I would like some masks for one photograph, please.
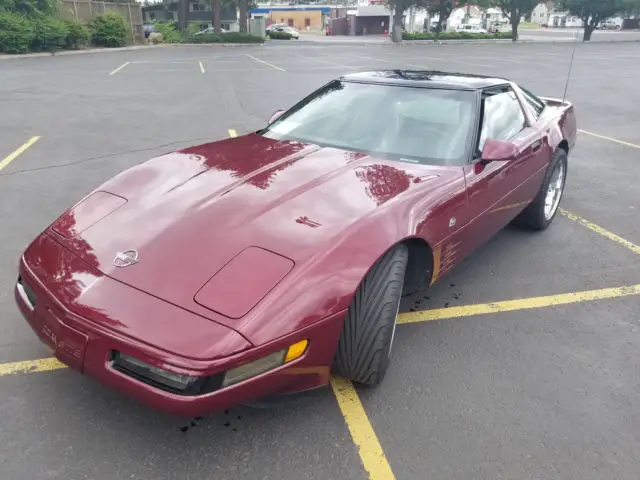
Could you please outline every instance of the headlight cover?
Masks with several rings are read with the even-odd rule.
[[[80,234],[119,208],[128,201],[124,198],[106,191],[95,191],[87,196],[53,222],[51,227],[53,231],[64,238],[71,238]]]
[[[152,365],[120,352],[113,352],[112,360],[112,364],[115,369],[120,371],[125,370],[127,374],[132,374],[136,377],[142,377],[146,383],[152,382],[161,385],[166,390],[172,390],[183,393],[187,392],[199,379],[199,377],[184,375],[168,371]]]
[[[300,358],[306,351],[309,341],[305,339],[294,344],[284,349],[260,358],[254,361],[226,371],[222,384],[222,388],[235,384],[269,371]]]

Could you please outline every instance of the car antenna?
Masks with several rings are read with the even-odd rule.
[[[564,104],[568,88],[570,80],[571,72],[577,45],[577,42],[579,30],[578,28],[575,33],[572,52],[569,67],[568,73],[565,85],[562,101]],[[581,19],[584,19],[583,13],[584,11],[584,6],[581,12]],[[583,24],[583,28],[585,28],[584,26]]]

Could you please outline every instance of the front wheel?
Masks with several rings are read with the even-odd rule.
[[[365,277],[355,294],[347,314],[339,340],[334,363],[335,372],[357,383],[371,386],[381,384],[390,362],[390,355],[394,337],[409,252],[407,246],[400,244],[383,255],[374,265]]]
[[[568,157],[567,152],[563,149],[559,149],[555,151],[546,173],[539,191],[532,203],[515,218],[514,222],[516,225],[536,230],[544,230],[551,224],[556,215],[564,190],[568,165]]]

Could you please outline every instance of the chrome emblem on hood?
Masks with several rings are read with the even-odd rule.
[[[138,261],[139,256],[137,250],[128,250],[117,253],[112,263],[117,267],[124,267],[132,265],[139,262]]]

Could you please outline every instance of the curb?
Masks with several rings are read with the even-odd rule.
[[[344,41],[325,41],[303,40],[296,40],[295,43],[288,44],[284,43],[273,43],[275,44],[294,45],[298,44],[313,45],[321,46],[328,45],[353,46],[389,46],[394,44],[390,41],[386,42],[366,42]]]
[[[412,45],[416,45],[429,44],[433,45],[448,44],[487,44],[510,43],[528,43],[534,41],[523,40],[519,40],[516,42],[514,42],[510,39],[489,39],[467,40],[456,40],[452,39],[448,40],[436,40],[430,39],[428,40],[403,40],[400,44]]]
[[[191,47],[195,46],[200,47],[226,48],[247,47],[254,47],[265,46],[266,42],[262,43],[185,43],[167,44],[159,45],[168,48],[175,47],[173,48],[186,47]]]
[[[124,47],[106,48],[97,48],[81,50],[65,50],[53,53],[48,52],[44,52],[21,54],[16,54],[0,55],[0,61],[4,60],[21,59],[56,56],[104,53],[109,53],[127,51],[140,50],[157,49],[175,47],[190,47],[194,46],[213,47],[227,47],[227,48],[252,46],[262,46],[265,44],[247,43],[208,43],[206,44],[186,43],[184,44],[169,44],[147,45],[140,45]]]

